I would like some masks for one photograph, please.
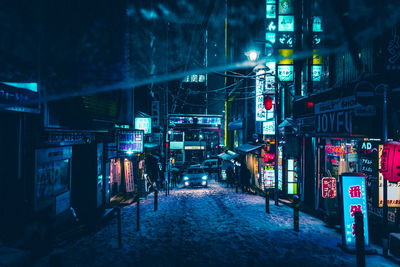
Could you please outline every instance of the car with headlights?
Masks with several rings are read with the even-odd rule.
[[[201,165],[191,165],[186,171],[183,175],[183,182],[185,187],[193,187],[198,186],[207,187],[208,183],[208,176],[206,172],[204,170]]]

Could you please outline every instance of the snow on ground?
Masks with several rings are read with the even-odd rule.
[[[304,213],[300,213],[300,233],[293,232],[293,210],[285,205],[276,206],[270,201],[270,214],[265,213],[265,198],[249,194],[235,193],[234,189],[228,189],[212,181],[207,188],[191,189],[182,188],[172,189],[170,196],[160,191],[158,212],[153,212],[154,194],[149,195],[140,205],[141,217],[140,231],[136,232],[136,203],[121,210],[122,224],[122,249],[118,248],[117,218],[113,219],[95,233],[83,237],[75,242],[60,249],[62,262],[66,266],[237,266],[356,266],[356,255],[344,253],[337,245],[341,240],[341,236],[333,229],[325,227],[323,222]],[[394,266],[391,262],[378,255],[367,255],[367,266]],[[48,265],[48,258],[41,261],[37,265]]]

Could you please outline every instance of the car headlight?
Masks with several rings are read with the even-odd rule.
[[[207,176],[206,175],[202,177],[202,180],[207,180]]]
[[[187,181],[188,179],[189,181],[189,177],[185,176],[184,175],[183,180]]]

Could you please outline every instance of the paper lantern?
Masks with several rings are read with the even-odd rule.
[[[384,178],[385,179],[391,182],[399,182],[400,180],[400,142],[389,142],[384,145],[381,156],[381,172]]]

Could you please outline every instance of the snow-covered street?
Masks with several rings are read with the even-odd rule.
[[[292,209],[282,204],[278,207],[270,201],[270,214],[265,213],[265,199],[255,195],[236,193],[234,189],[228,189],[212,181],[207,188],[193,189],[179,188],[172,190],[168,197],[164,192],[160,192],[158,212],[153,211],[154,194],[149,195],[140,205],[141,217],[140,231],[136,232],[136,204],[123,208],[121,213],[122,221],[122,249],[118,248],[117,218],[114,218],[96,232],[83,237],[79,240],[60,249],[62,263],[66,266],[211,266],[356,266],[356,256],[342,251],[337,245],[341,241],[340,234],[333,229],[325,227],[323,222],[304,213],[300,213],[300,233],[293,231]],[[367,255],[367,266],[394,266],[391,262],[378,255]],[[39,265],[47,265],[49,258],[40,260]]]

